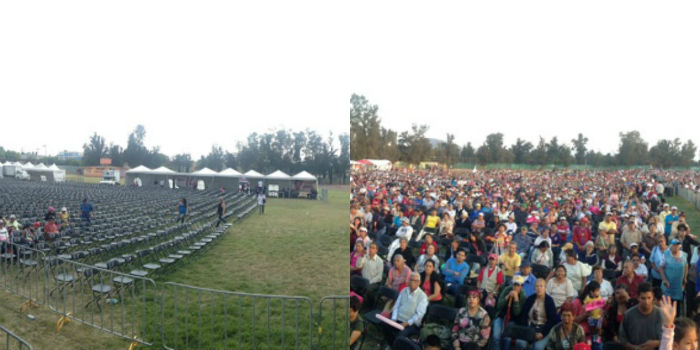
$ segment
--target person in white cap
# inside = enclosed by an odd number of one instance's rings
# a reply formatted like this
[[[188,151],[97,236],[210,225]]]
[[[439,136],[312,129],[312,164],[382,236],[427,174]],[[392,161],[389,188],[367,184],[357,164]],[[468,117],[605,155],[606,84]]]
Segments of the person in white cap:
[[[392,257],[395,250],[399,248],[401,239],[406,239],[406,241],[410,241],[412,237],[413,231],[413,227],[409,223],[409,219],[405,217],[401,219],[401,225],[395,233],[396,239],[389,245],[388,250],[388,257]]]
[[[673,206],[671,209],[671,213],[666,215],[664,219],[665,227],[665,228],[664,232],[667,237],[671,232],[671,229],[672,223],[678,221],[679,219],[677,206]]]
[[[12,227],[12,229],[14,232],[18,232],[19,231],[21,226],[17,220],[16,221],[16,217],[13,213],[12,216],[11,214],[7,223],[6,222],[7,228]]]
[[[61,221],[61,225],[64,226],[69,226],[70,224],[70,215],[66,207],[62,207],[60,212],[59,217]]]

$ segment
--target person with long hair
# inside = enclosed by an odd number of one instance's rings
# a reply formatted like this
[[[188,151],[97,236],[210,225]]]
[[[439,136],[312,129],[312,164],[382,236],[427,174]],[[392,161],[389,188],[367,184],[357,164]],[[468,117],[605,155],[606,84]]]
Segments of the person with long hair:
[[[553,273],[553,277],[550,278],[546,286],[546,291],[553,299],[557,308],[559,308],[567,301],[572,301],[577,295],[577,294],[570,279],[567,278],[567,269],[562,265],[558,265]]]
[[[438,303],[442,301],[442,287],[440,283],[440,279],[439,275],[436,271],[435,261],[431,260],[426,260],[424,264],[423,270],[420,274],[422,283],[421,288],[425,293],[427,295],[429,303]]]

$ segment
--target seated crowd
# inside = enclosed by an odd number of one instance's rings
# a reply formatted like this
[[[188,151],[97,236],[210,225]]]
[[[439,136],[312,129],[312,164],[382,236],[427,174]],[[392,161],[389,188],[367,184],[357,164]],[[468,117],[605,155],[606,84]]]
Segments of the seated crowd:
[[[32,246],[35,247],[38,242],[50,242],[61,236],[61,232],[70,226],[71,218],[67,208],[63,207],[58,214],[53,207],[49,207],[42,221],[20,223],[12,213],[9,217],[4,217],[0,218],[0,231],[1,253],[4,254],[9,251],[9,244],[12,243]]]
[[[353,171],[351,186],[350,234],[352,348],[372,329],[382,332],[380,343],[387,348],[425,347],[451,349],[697,349],[700,291],[698,241],[682,212],[667,202],[668,188],[689,178],[685,173],[654,170],[603,171],[507,171],[459,172],[401,170],[397,171]]]

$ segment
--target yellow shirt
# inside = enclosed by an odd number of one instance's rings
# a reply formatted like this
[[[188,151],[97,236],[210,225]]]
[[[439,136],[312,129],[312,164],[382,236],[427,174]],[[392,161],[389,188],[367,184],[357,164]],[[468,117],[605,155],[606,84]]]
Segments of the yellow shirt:
[[[508,253],[503,253],[499,258],[499,263],[503,264],[504,268],[503,272],[505,276],[513,277],[515,273],[521,264],[521,257],[517,253],[510,257]]]
[[[436,228],[437,224],[438,220],[439,222],[439,217],[437,216],[428,216],[425,223],[425,227],[428,228]]]
[[[591,311],[591,318],[598,320],[602,317],[602,308],[598,308]],[[597,298],[592,298],[588,295],[584,300],[584,305],[589,305],[587,304],[595,302],[603,299],[601,296],[595,297]]]

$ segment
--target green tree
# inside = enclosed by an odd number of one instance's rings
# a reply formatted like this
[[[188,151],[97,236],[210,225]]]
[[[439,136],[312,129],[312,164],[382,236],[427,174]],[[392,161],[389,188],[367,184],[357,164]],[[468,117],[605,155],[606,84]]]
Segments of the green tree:
[[[573,142],[575,153],[575,158],[576,164],[585,164],[586,160],[586,155],[587,149],[586,145],[589,140],[588,138],[579,133],[576,139],[572,139],[572,144]]]
[[[523,140],[517,137],[516,143],[511,146],[510,150],[513,155],[513,162],[517,164],[530,164],[531,160],[530,157],[530,153],[533,148],[533,144],[528,141]]]
[[[531,154],[532,164],[543,166],[547,164],[548,160],[547,145],[544,138],[540,136],[539,141],[537,147],[533,150]]]
[[[124,160],[130,167],[134,167],[145,164],[149,155],[149,151],[144,144],[144,140],[146,133],[146,131],[143,125],[137,125],[135,129],[129,135],[126,149],[124,151]]]
[[[430,160],[432,155],[432,148],[429,141],[425,136],[428,129],[428,125],[420,125],[412,124],[411,133],[405,131],[400,134],[398,146],[400,154],[400,160],[412,164],[418,164],[423,161]]]
[[[680,164],[678,165],[685,167],[689,167],[693,165],[696,151],[697,151],[697,148],[691,140],[687,140],[683,145],[680,151]]]
[[[95,132],[90,138],[89,142],[83,145],[83,156],[82,161],[83,165],[99,165],[100,158],[106,156],[108,150],[106,144],[105,138],[99,135]]]
[[[350,115],[350,129],[351,157],[355,159],[373,158],[377,158],[381,149],[381,130],[380,119],[377,114],[378,110],[378,105],[371,105],[364,96],[353,94],[350,100],[351,104]]]
[[[648,161],[648,144],[642,139],[640,133],[635,130],[625,133],[620,132],[620,143],[617,156],[619,165],[629,166],[638,165],[645,165]]]
[[[460,154],[460,160],[465,163],[472,164],[476,162],[475,150],[474,149],[470,141],[464,146],[463,146],[461,151]]]
[[[190,153],[185,153],[181,154],[178,154],[174,156],[171,163],[171,167],[178,172],[190,172],[192,168],[192,159]]]

